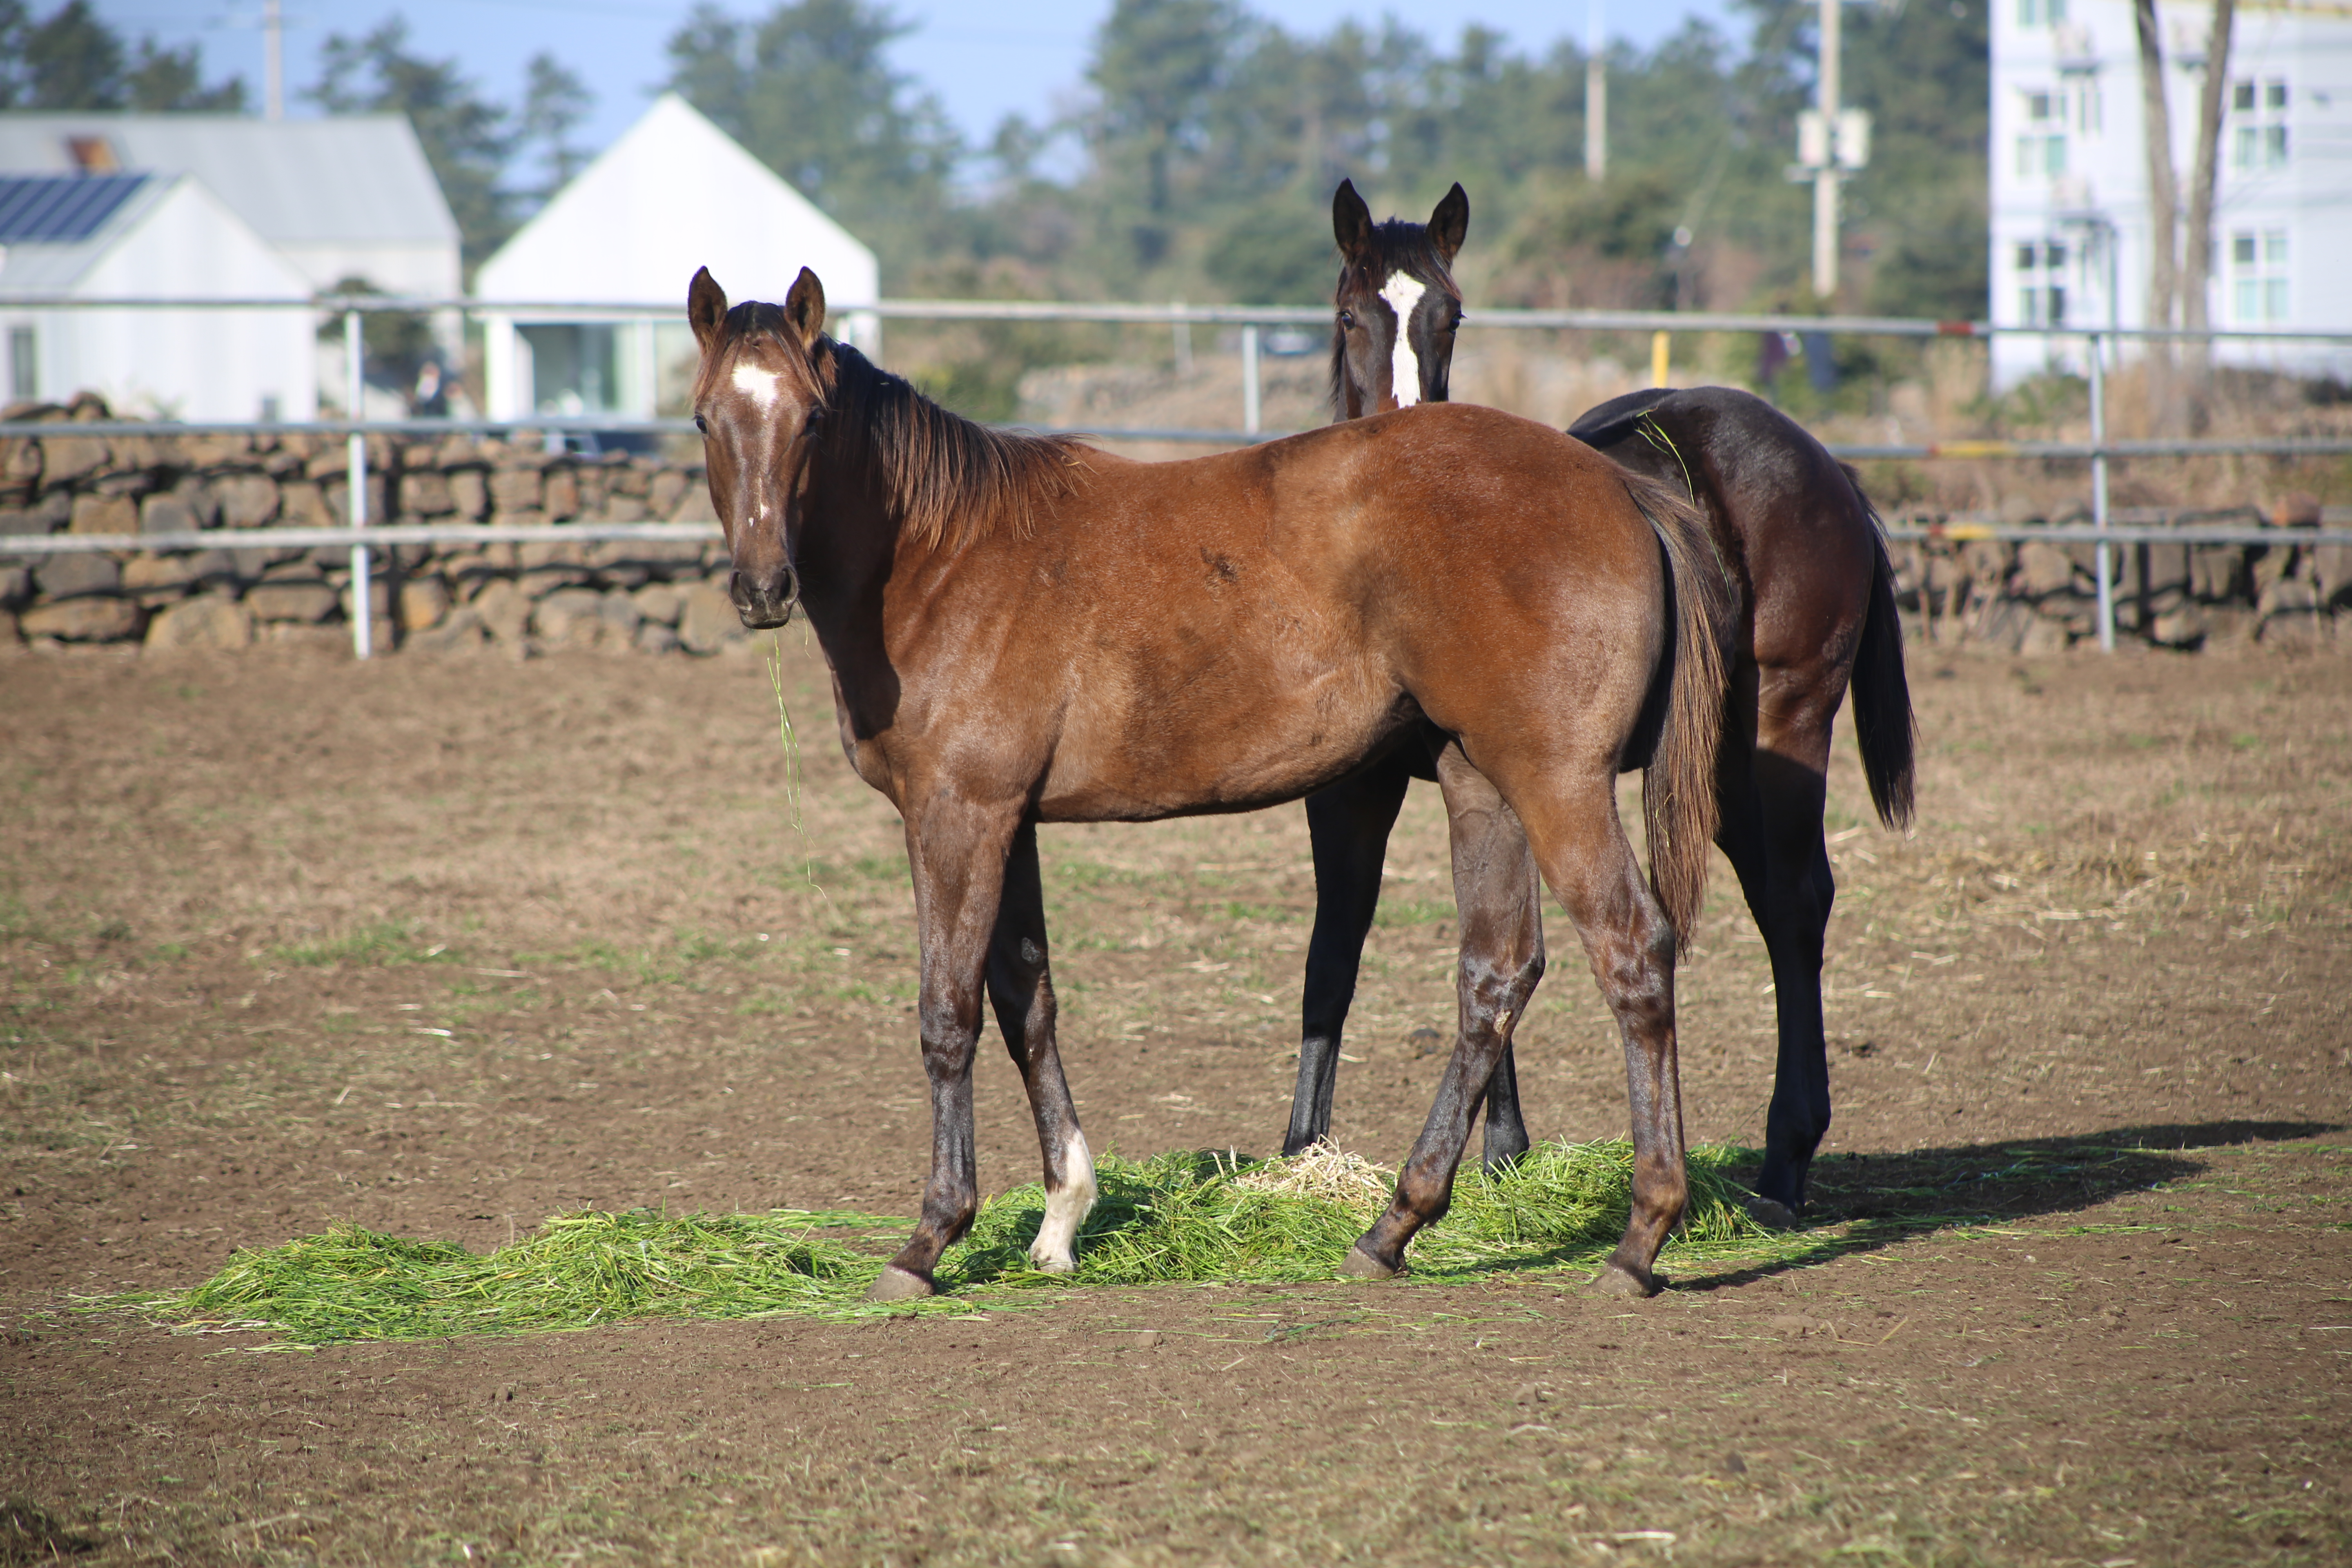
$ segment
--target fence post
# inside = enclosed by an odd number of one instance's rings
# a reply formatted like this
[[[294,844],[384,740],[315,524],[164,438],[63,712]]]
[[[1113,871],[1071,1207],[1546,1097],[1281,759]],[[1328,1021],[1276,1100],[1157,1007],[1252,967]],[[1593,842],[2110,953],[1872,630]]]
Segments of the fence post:
[[[2090,430],[2092,447],[2093,527],[2103,535],[2110,528],[2105,424],[2104,402],[2104,338],[2095,331],[2088,336],[2089,354],[2088,380]],[[2114,652],[2113,548],[2103,537],[2094,545],[2098,642],[2103,652]]]
[[[1262,430],[1262,417],[1259,344],[1259,327],[1252,322],[1242,327],[1242,341],[1244,384],[1244,430],[1255,436]]]
[[[371,658],[373,638],[369,550],[362,544],[353,544],[351,552],[352,636],[354,658],[363,661]],[[367,463],[364,434],[355,429],[347,437],[347,510],[349,525],[357,531],[367,525]],[[362,419],[364,386],[362,315],[355,308],[344,312],[344,333],[347,361],[347,412],[350,419]]]

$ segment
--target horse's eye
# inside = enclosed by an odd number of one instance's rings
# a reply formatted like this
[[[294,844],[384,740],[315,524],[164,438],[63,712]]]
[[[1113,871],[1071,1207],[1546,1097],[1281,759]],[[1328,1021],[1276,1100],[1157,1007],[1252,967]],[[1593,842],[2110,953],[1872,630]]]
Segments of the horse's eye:
[[[1352,311],[1343,310],[1338,312],[1337,321],[1339,327],[1343,330],[1352,329],[1357,322]]]
[[[694,424],[698,432],[708,435],[708,428],[706,419],[701,414],[697,413],[694,417]]]
[[[825,410],[821,406],[810,408],[804,419],[804,430],[814,431],[822,426],[825,418]]]

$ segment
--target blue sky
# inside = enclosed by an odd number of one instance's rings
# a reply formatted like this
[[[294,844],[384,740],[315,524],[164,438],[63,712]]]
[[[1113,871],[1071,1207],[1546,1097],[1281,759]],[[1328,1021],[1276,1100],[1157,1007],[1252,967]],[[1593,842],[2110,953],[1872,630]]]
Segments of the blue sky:
[[[691,7],[686,0],[286,0],[289,95],[315,78],[317,48],[329,34],[364,32],[396,10],[408,17],[415,48],[434,57],[456,56],[493,98],[518,100],[526,60],[545,48],[580,73],[598,100],[581,141],[599,148],[633,122],[667,66],[663,45]],[[915,28],[893,47],[898,65],[939,97],[971,142],[983,144],[1003,113],[1019,111],[1039,121],[1080,89],[1088,41],[1109,8],[1109,0],[1031,0],[1009,12],[945,0],[896,0],[892,9]],[[1439,40],[1451,40],[1466,23],[1480,22],[1509,36],[1517,47],[1539,53],[1562,37],[1583,38],[1587,14],[1584,0],[1543,5],[1532,0],[1395,0],[1386,5],[1349,4],[1344,0],[1250,0],[1249,9],[1299,32],[1318,33],[1349,16],[1370,26],[1386,14]],[[208,76],[242,73],[258,94],[261,74],[260,0],[96,0],[96,8],[122,32],[201,45]],[[1724,0],[1609,0],[1609,35],[1647,47],[1699,15],[1736,37],[1741,29]],[[748,1],[726,7],[742,16],[769,8]],[[53,9],[57,0],[35,0],[37,16]],[[289,101],[289,113],[311,112],[299,101]]]

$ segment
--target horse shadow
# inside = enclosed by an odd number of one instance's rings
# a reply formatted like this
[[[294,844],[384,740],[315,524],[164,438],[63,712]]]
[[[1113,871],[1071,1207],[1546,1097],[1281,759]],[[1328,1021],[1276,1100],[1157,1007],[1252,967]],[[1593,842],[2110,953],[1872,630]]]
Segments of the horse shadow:
[[[2032,1218],[2080,1212],[2113,1198],[2200,1176],[2210,1168],[2204,1151],[2297,1140],[2346,1131],[2342,1123],[2311,1121],[2230,1121],[2130,1126],[2082,1134],[1879,1153],[1822,1155],[1813,1163],[1807,1229],[1790,1237],[1794,1251],[1766,1261],[1713,1271],[1700,1258],[1688,1259],[1674,1279],[1678,1290],[1708,1290],[1739,1285],[1935,1233],[1985,1228]]]

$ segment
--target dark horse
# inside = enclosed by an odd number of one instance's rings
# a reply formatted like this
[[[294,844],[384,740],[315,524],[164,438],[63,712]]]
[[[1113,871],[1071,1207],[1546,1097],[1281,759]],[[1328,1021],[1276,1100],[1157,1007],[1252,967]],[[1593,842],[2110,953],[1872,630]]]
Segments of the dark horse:
[[[1889,562],[1878,523],[1856,480],[1806,432],[1759,398],[1730,388],[1636,392],[1591,409],[1568,432],[1622,465],[1691,497],[1705,513],[1731,594],[1735,614],[1723,656],[1730,677],[1716,786],[1718,842],[1733,863],[1771,960],[1779,1015],[1779,1058],[1756,1212],[1769,1223],[1790,1224],[1803,1202],[1808,1165],[1831,1120],[1819,974],[1834,886],[1821,828],[1833,719],[1852,682],[1855,730],[1874,804],[1890,827],[1908,822],[1914,794],[1913,725]],[[1467,232],[1467,196],[1454,184],[1424,226],[1394,220],[1376,226],[1350,182],[1334,195],[1334,228],[1343,258],[1332,353],[1333,404],[1340,420],[1446,397],[1461,299],[1449,268]],[[1307,963],[1300,1069],[1285,1152],[1297,1152],[1328,1133],[1341,1032],[1378,895],[1386,844],[1411,777],[1431,775],[1402,750],[1307,801],[1319,901]],[[1517,950],[1541,956],[1539,887],[1506,814],[1466,860],[1457,834],[1454,877],[1489,879],[1480,902],[1497,909],[1516,898]],[[1493,1168],[1528,1148],[1511,1051],[1504,1050],[1488,1089],[1486,1160]],[[1462,1027],[1473,1027],[1473,998],[1465,973]]]
[[[701,352],[693,405],[731,562],[730,595],[747,627],[775,627],[803,609],[833,674],[841,740],[855,770],[898,807],[906,826],[920,948],[919,1031],[935,1118],[932,1165],[916,1231],[874,1287],[881,1300],[931,1292],[936,1264],[977,1211],[971,1079],[984,994],[1024,1078],[1044,1153],[1046,1213],[1031,1255],[1044,1268],[1065,1269],[1097,1184],[1057,1055],[1035,835],[1039,822],[1149,819],[1258,808],[1319,791],[1432,731],[1443,738],[1434,766],[1459,834],[1475,837],[1507,816],[1573,920],[1624,1038],[1637,1161],[1629,1226],[1597,1284],[1647,1294],[1655,1255],[1686,1203],[1672,985],[1675,952],[1703,893],[1722,676],[1717,623],[1727,608],[1696,509],[1543,426],[1467,405],[1432,405],[1193,461],[1140,465],[1063,438],[997,432],[954,416],[824,334],[822,285],[803,269],[782,305],[729,303],[706,270],[693,279],[687,311]],[[1518,928],[1465,902],[1493,1025],[1461,1040],[1388,1209],[1349,1252],[1350,1272],[1395,1273],[1412,1234],[1444,1214],[1477,1104],[1534,979],[1512,944]],[[1645,760],[1653,887],[1644,884],[1615,810],[1615,776]]]

